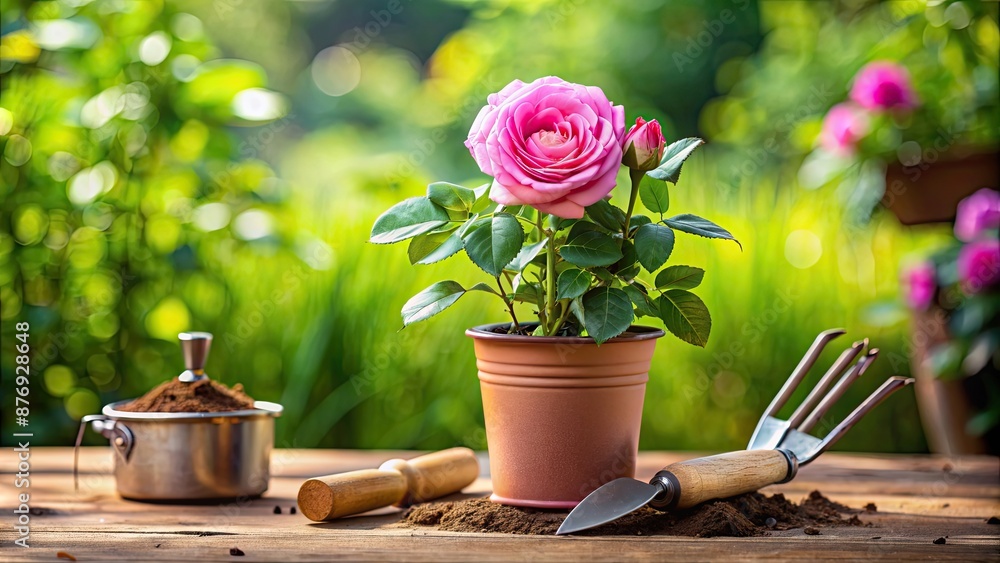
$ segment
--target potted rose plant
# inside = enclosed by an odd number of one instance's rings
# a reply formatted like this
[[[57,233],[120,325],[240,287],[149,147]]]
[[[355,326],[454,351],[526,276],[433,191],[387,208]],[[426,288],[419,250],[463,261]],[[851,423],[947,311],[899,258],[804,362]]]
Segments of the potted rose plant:
[[[683,264],[664,267],[674,247],[676,232],[736,241],[728,230],[690,213],[667,217],[669,202],[667,183],[676,183],[684,161],[703,141],[691,137],[666,146],[658,122],[639,119],[626,134],[624,107],[611,104],[601,90],[546,76],[529,84],[516,80],[490,97],[471,128],[466,145],[478,165],[494,181],[473,189],[445,182],[430,184],[425,197],[412,197],[392,207],[375,221],[371,243],[409,242],[409,258],[412,264],[431,264],[462,252],[486,274],[486,281],[467,286],[452,280],[437,282],[410,299],[402,308],[404,326],[430,318],[472,290],[497,296],[510,314],[510,321],[469,329],[478,359],[495,501],[522,506],[570,508],[603,482],[634,473],[643,396],[656,339],[665,334],[661,329],[632,325],[637,316],[657,318],[680,340],[704,347],[711,328],[711,318],[703,301],[690,291],[702,282],[704,270]],[[631,186],[626,210],[608,202],[623,163],[628,169]],[[515,303],[528,304],[535,312],[531,320],[517,317]],[[650,214],[636,213],[639,201]]]
[[[904,270],[903,283],[906,302],[913,311],[912,368],[917,379],[916,390],[923,425],[932,451],[948,455],[994,453],[1000,451],[1000,307],[1000,193],[984,188],[963,200],[958,206],[954,230],[954,241]]]

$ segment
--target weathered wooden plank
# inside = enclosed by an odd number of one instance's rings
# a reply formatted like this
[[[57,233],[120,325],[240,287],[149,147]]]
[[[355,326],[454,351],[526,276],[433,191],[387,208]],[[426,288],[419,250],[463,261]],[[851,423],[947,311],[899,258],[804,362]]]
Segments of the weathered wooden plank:
[[[879,512],[860,516],[874,528],[824,528],[821,536],[805,536],[800,529],[775,532],[769,537],[752,539],[651,537],[564,538],[455,533],[395,527],[399,510],[390,508],[332,523],[313,524],[299,514],[288,514],[301,480],[312,475],[376,466],[389,457],[411,457],[416,453],[306,450],[278,450],[274,457],[274,477],[266,497],[243,503],[194,506],[161,505],[123,501],[116,496],[108,448],[85,448],[81,453],[82,491],[72,491],[72,451],[64,448],[36,448],[32,453],[32,506],[44,512],[32,518],[31,550],[10,547],[11,527],[4,526],[0,560],[52,560],[56,551],[64,550],[83,560],[176,560],[233,561],[228,548],[239,547],[250,561],[407,559],[412,561],[519,560],[633,560],[749,558],[816,558],[837,559],[996,560],[1000,543],[1000,527],[986,524],[983,518],[1000,513],[1000,461],[992,457],[876,456],[829,454],[803,470],[794,482],[766,489],[797,499],[818,488],[832,499],[854,507],[875,501]],[[642,453],[638,476],[646,478],[662,466],[698,453]],[[0,505],[8,515],[16,492],[9,474],[0,479]],[[484,477],[466,490],[472,496],[489,492],[489,479]],[[2,456],[0,468],[5,474],[14,471],[10,456]],[[934,538],[948,536],[946,545],[933,545]],[[275,506],[282,507],[282,515],[272,514]]]

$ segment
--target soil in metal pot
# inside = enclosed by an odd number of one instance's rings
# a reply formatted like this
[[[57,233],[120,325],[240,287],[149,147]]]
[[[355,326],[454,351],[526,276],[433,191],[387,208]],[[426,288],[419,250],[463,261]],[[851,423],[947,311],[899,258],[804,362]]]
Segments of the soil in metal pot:
[[[744,537],[767,535],[769,531],[828,526],[861,526],[866,525],[856,516],[857,511],[831,501],[816,490],[796,505],[781,494],[769,496],[758,493],[751,493],[709,502],[687,510],[668,513],[646,507],[609,524],[582,532],[577,535],[662,535],[708,537],[721,536]],[[412,507],[404,513],[400,525],[406,527],[433,526],[443,530],[460,532],[534,534],[547,535],[554,534],[566,516],[566,512],[538,510],[500,505],[483,498],[460,501],[429,503]]]
[[[144,395],[120,407],[121,411],[138,412],[221,412],[254,409],[254,400],[244,392],[242,384],[237,384],[232,388],[210,379],[187,383],[175,378],[154,388]]]

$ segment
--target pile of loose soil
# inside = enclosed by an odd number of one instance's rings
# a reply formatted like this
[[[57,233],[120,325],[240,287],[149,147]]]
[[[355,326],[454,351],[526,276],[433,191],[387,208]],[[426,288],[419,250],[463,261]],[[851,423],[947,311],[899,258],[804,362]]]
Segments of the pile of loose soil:
[[[250,409],[254,409],[254,400],[244,392],[241,383],[232,388],[210,379],[187,383],[175,378],[156,387],[141,397],[122,406],[119,410],[133,412],[223,412]]]
[[[866,525],[856,516],[857,511],[829,500],[818,491],[814,491],[799,504],[787,500],[783,494],[766,496],[757,492],[709,502],[687,510],[672,512],[662,512],[645,507],[614,522],[582,532],[578,535],[665,535],[703,537],[725,536],[744,537],[767,535],[770,530],[784,530],[801,527],[830,526],[861,526]],[[482,497],[470,500],[424,504],[412,507],[404,513],[400,525],[405,527],[434,526],[445,531],[553,535],[566,517],[566,512],[513,507],[494,503]],[[846,519],[843,514],[853,514]]]

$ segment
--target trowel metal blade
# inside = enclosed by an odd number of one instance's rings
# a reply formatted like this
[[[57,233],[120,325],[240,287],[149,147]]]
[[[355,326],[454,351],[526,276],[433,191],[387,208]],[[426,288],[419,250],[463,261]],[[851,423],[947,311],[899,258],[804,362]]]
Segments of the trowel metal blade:
[[[592,528],[618,519],[644,506],[657,495],[660,489],[653,485],[630,478],[619,478],[602,486],[591,493],[573,509],[556,532],[557,535],[568,534]]]

